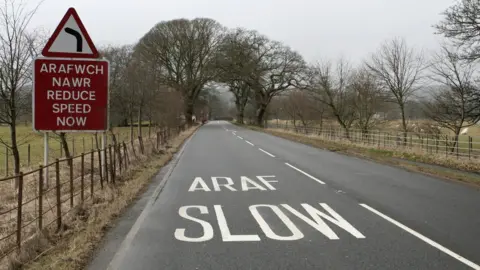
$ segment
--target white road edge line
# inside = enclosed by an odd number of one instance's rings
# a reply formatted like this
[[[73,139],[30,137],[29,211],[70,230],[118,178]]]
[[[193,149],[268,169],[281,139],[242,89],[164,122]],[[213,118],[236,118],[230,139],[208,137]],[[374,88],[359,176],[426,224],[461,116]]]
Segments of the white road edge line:
[[[252,146],[254,146],[254,144],[246,140],[245,142],[251,145]]]
[[[326,183],[309,174],[303,171],[288,163],[284,163],[288,166],[294,169],[310,178],[316,181],[321,184],[325,184]]]
[[[480,270],[480,266],[454,252],[434,241],[413,230],[408,227],[389,217],[385,215],[371,207],[365,204],[359,204],[363,207],[397,226],[416,237],[432,246],[454,258],[468,266],[476,270]]]
[[[237,136],[238,138],[243,140],[243,138],[239,136]]]
[[[274,155],[260,148],[259,149],[259,150],[272,157],[276,157]]]

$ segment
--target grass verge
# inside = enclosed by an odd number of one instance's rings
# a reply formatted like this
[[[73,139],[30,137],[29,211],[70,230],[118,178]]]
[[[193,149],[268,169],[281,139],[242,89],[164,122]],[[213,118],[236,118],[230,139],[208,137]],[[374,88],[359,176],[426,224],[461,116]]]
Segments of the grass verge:
[[[38,253],[38,249],[46,250],[32,262],[23,266],[23,269],[83,269],[95,248],[107,231],[114,223],[117,217],[121,215],[126,208],[143,192],[150,181],[161,168],[170,161],[173,156],[178,150],[185,140],[193,134],[196,128],[193,128],[182,133],[171,141],[170,146],[164,153],[151,156],[148,161],[129,171],[115,187],[107,187],[107,190],[102,197],[96,198],[91,206],[80,206],[72,213],[75,217],[61,234],[51,235],[42,235],[36,238],[34,243],[30,244],[32,253]],[[10,269],[20,269],[13,262]]]
[[[368,159],[385,164],[398,166],[411,171],[422,173],[451,180],[459,181],[475,185],[480,187],[480,174],[477,173],[480,171],[480,162],[459,160],[449,158],[441,157],[434,154],[428,154],[412,151],[397,151],[389,149],[377,148],[373,148],[363,145],[358,145],[348,142],[327,140],[323,138],[314,136],[308,136],[287,131],[275,129],[265,129],[253,126],[239,125],[240,126],[254,130],[267,133],[275,136],[327,150]]]

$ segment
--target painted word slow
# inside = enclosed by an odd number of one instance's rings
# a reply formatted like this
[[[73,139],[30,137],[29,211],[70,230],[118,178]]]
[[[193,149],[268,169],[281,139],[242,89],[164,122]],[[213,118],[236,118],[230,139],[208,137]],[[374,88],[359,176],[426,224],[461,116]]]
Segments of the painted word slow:
[[[354,238],[361,239],[366,237],[324,202],[319,204],[323,208],[324,212],[308,204],[302,203],[303,211],[299,211],[287,204],[276,205],[264,204],[251,205],[249,208],[251,215],[267,238],[280,241],[292,241],[304,238],[304,234],[285,213],[284,211],[288,211],[302,221],[315,229],[327,238],[331,240],[338,240],[339,238],[335,232],[329,227],[325,221],[327,221],[351,234]],[[178,212],[181,217],[192,222],[196,223],[194,232],[198,232],[198,225],[202,228],[202,233],[195,235],[191,232],[186,232],[186,228],[180,228],[176,229],[174,235],[177,240],[187,242],[204,242],[213,239],[214,235],[214,228],[208,221],[210,213],[208,206],[199,205],[181,206]],[[214,205],[213,210],[223,242],[242,242],[261,241],[259,234],[234,234],[228,224],[223,209],[222,205]],[[275,232],[273,228],[277,229],[281,226],[285,226],[289,234],[287,235],[280,235]],[[279,218],[283,224],[272,224],[272,214]],[[198,218],[203,215],[205,219]]]
[[[213,190],[216,191],[228,190],[229,191],[240,191],[259,190],[263,191],[272,190],[276,190],[274,186],[270,183],[275,183],[279,181],[271,178],[275,178],[275,176],[256,176],[257,180],[244,176],[240,176],[240,181],[235,184],[232,178],[228,177],[211,177],[211,181],[212,183],[211,187],[200,177],[196,177],[190,187],[188,191],[190,192],[199,191],[204,191],[208,192]]]

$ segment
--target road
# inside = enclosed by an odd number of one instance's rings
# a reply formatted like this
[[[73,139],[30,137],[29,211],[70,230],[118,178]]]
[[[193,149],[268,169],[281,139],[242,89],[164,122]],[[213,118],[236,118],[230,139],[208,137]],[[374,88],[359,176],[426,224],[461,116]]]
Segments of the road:
[[[130,209],[133,214],[122,217],[90,265],[89,269],[213,269],[223,270],[244,269],[272,270],[289,269],[480,269],[480,192],[476,189],[462,184],[430,177],[360,159],[318,149],[233,125],[222,121],[213,121],[200,128],[185,145],[171,165],[161,173],[147,195],[142,198],[144,204]]]

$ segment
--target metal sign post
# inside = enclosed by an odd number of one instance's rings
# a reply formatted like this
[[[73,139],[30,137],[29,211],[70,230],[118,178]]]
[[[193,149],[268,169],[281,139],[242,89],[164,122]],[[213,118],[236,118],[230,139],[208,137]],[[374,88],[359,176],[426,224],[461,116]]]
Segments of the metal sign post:
[[[44,182],[44,186],[47,190],[49,186],[49,172],[48,168],[49,160],[49,134],[50,133],[46,132],[44,134]]]

